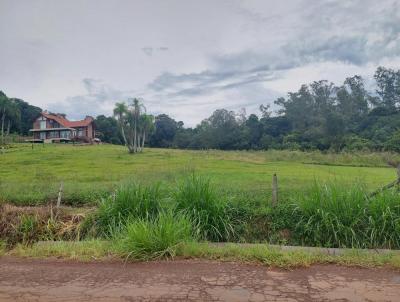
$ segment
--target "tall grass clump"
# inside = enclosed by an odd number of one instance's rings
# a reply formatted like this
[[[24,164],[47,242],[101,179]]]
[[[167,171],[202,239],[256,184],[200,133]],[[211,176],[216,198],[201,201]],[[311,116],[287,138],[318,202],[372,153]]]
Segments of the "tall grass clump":
[[[393,249],[400,249],[400,192],[393,191],[387,191],[375,196],[368,205],[368,216],[365,222],[368,228],[368,232],[366,234],[367,240],[369,247],[383,247]]]
[[[194,174],[183,180],[178,186],[173,196],[176,204],[176,210],[183,213],[189,217],[193,224],[196,235],[201,239],[215,241],[227,241],[233,233],[233,228],[230,222],[230,219],[228,211],[228,204],[225,198],[218,195],[215,189],[211,184],[209,179],[205,177]]]
[[[184,215],[180,214],[174,214],[170,211],[166,212],[161,212],[158,217],[154,219],[146,218],[133,219],[128,221],[123,232],[116,236],[116,249],[126,257],[138,260],[147,260],[174,257],[179,244],[186,242],[191,241],[192,237],[192,227],[190,219]]]
[[[361,185],[345,186],[338,184],[319,185],[315,184],[307,193],[299,197],[295,210],[298,221],[295,228],[295,233],[302,244],[328,247],[375,248],[400,248],[400,197],[398,192],[392,191],[383,192],[369,199],[366,188]]]
[[[39,222],[37,216],[29,215],[23,215],[20,220],[20,222],[18,226],[17,227],[17,234],[19,234],[22,239],[22,243],[27,244],[31,244],[35,239],[36,236],[37,238],[37,233],[39,233]]]
[[[153,218],[157,216],[161,207],[161,197],[160,189],[158,185],[145,186],[137,183],[131,183],[120,186],[115,193],[104,199],[100,203],[94,219],[95,221],[97,231],[104,235],[109,235],[114,230],[123,226],[128,218],[135,218],[142,219]]]

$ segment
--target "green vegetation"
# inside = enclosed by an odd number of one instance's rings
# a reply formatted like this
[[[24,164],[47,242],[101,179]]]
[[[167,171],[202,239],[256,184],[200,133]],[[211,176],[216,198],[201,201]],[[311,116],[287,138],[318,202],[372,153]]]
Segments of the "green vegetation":
[[[105,258],[112,257],[144,260],[177,257],[198,257],[210,259],[235,259],[260,262],[270,265],[286,267],[316,263],[356,263],[378,265],[399,263],[398,257],[344,255],[334,258],[299,251],[285,252],[263,245],[252,245],[242,250],[243,245],[209,245],[203,241],[281,244],[349,248],[400,248],[400,196],[395,188],[370,196],[370,192],[395,179],[397,171],[386,164],[398,161],[397,155],[386,153],[334,154],[268,151],[264,152],[246,151],[192,151],[149,149],[134,156],[128,154],[123,147],[107,145],[78,147],[69,145],[52,145],[36,146],[32,149],[22,145],[8,150],[1,157],[0,168],[0,195],[3,201],[19,204],[47,203],[56,199],[59,182],[64,181],[63,204],[91,204],[94,208],[79,213],[66,209],[56,209],[49,207],[19,207],[3,204],[0,213],[0,240],[5,240],[9,248],[17,245],[11,252],[20,255],[50,254],[75,259]],[[276,171],[279,179],[279,203],[274,207],[270,202],[270,188],[272,176]],[[76,250],[61,251],[69,243],[35,244],[42,241],[72,240]],[[98,251],[89,251],[93,245],[98,245]],[[24,246],[34,244],[31,249]]]
[[[135,183],[130,184],[125,184],[118,188],[115,193],[104,199],[99,203],[99,207],[95,216],[96,227],[98,232],[103,235],[109,235],[115,228],[119,228],[128,218],[151,219],[155,218],[159,213],[161,205],[160,201],[161,197],[159,186],[155,185],[151,186],[145,186]]]
[[[39,224],[37,216],[29,215],[22,215],[22,216],[19,223],[17,227],[17,234],[19,234],[22,238],[22,243],[27,244],[31,243],[37,235],[39,227]]]
[[[173,222],[184,224],[189,219],[193,237],[200,240],[217,241],[230,241],[284,243],[292,245],[350,248],[379,248],[400,249],[400,195],[394,191],[385,191],[370,198],[362,185],[316,184],[301,194],[293,196],[286,200],[281,200],[278,205],[255,206],[251,201],[231,202],[225,192],[216,192],[208,178],[193,174],[178,184],[177,188],[159,195],[158,187],[154,190],[133,184],[127,185],[115,195],[103,201],[91,220],[94,234],[106,234],[112,237],[116,235],[124,247],[132,248],[132,254],[139,258],[138,243],[143,252],[149,251],[149,259],[158,253],[165,255],[174,234],[166,232],[175,230],[177,238],[188,238],[179,233],[180,225],[173,226]],[[169,216],[164,213],[167,208]],[[119,235],[122,231],[122,240]]]
[[[142,152],[144,148],[145,140],[154,129],[154,116],[145,114],[146,109],[142,103],[136,98],[134,98],[127,104],[123,103],[116,103],[114,110],[114,114],[117,118],[118,124],[120,128],[120,132],[124,142],[124,144],[128,149],[130,153],[135,153]]]
[[[182,245],[178,255],[187,258],[198,258],[215,260],[257,262],[270,266],[274,266],[284,268],[289,268],[299,266],[307,266],[313,264],[322,264],[326,263],[347,265],[372,266],[380,266],[387,265],[400,268],[400,254],[395,252],[382,254],[377,254],[355,249],[350,249],[339,255],[329,255],[317,250],[316,251],[291,250],[284,250],[264,244],[259,244],[245,245],[230,243],[231,244],[216,245],[208,243],[198,243],[192,242]]]
[[[290,268],[315,264],[336,264],[352,266],[374,267],[379,266],[387,266],[396,268],[400,268],[400,254],[395,252],[389,253],[373,253],[360,250],[349,250],[339,255],[327,255],[321,252],[315,251],[304,251],[298,250],[288,251],[284,250],[264,244],[245,245],[233,244],[216,245],[207,243],[188,242],[190,243],[179,244],[174,257],[188,259],[204,259],[224,261],[238,261],[260,263],[265,265],[283,268]],[[66,259],[82,261],[105,260],[122,260],[126,258],[125,253],[120,253],[109,241],[89,240],[90,241],[68,242],[50,242],[38,243],[31,246],[21,245],[16,246],[13,250],[9,251],[8,254],[21,257],[30,257],[37,258],[56,257]]]
[[[369,248],[382,247],[400,249],[400,196],[398,192],[392,191],[386,191],[371,198],[366,195],[366,189],[361,185],[357,185],[345,187],[336,184],[320,185],[315,184],[309,192],[299,196],[293,210],[293,215],[296,219],[294,230],[301,244],[331,247],[346,247]]]
[[[42,258],[49,257],[53,257],[83,261],[90,261],[104,259],[102,260],[116,258],[116,255],[113,251],[113,247],[110,241],[90,240],[86,240],[84,241],[53,241],[39,242],[32,245],[27,245],[19,244],[11,250],[6,253],[10,255],[22,257]]]
[[[8,98],[0,89],[0,147],[6,143],[10,142],[13,138],[11,134],[13,133],[17,133],[20,135],[28,135],[29,131],[32,127],[33,122],[39,115],[42,110],[40,108],[30,105],[22,100],[15,98]]]
[[[361,151],[359,150],[390,151],[399,152],[400,134],[400,71],[382,67],[378,67],[374,75],[377,89],[373,92],[368,90],[362,77],[357,75],[344,79],[343,83],[337,85],[326,80],[319,80],[301,85],[297,91],[288,92],[286,97],[280,97],[274,101],[278,108],[274,115],[270,109],[270,104],[259,106],[260,113],[247,115],[245,109],[238,112],[221,108],[214,111],[210,117],[204,119],[194,127],[184,127],[184,121],[177,121],[165,114],[161,114],[155,117],[155,130],[149,138],[149,146],[154,147],[189,149],[253,150],[279,149],[300,150]],[[116,123],[101,115],[96,123],[104,141],[110,142],[122,141],[117,130],[110,134],[109,127]]]
[[[6,242],[2,240],[0,240],[0,256],[3,256],[6,252]]]
[[[210,183],[209,179],[197,176],[193,174],[180,183],[173,196],[176,206],[176,210],[182,212],[190,218],[192,222],[196,227],[198,237],[205,240],[218,241],[228,241],[233,232],[233,228],[230,222],[230,218],[227,211],[228,205],[226,199],[220,195],[218,195],[215,189]]]
[[[147,260],[174,257],[179,244],[192,240],[192,225],[189,219],[183,215],[175,215],[170,212],[161,212],[157,218],[153,219],[140,219],[129,221],[121,234],[116,234],[116,249],[128,258],[139,260]]]
[[[0,154],[0,200],[21,205],[45,203],[56,200],[61,180],[64,184],[63,204],[80,205],[96,202],[110,193],[126,181],[135,181],[145,184],[152,184],[160,181],[165,184],[173,185],[183,177],[195,171],[198,175],[205,175],[211,179],[218,189],[228,192],[236,200],[240,199],[261,204],[266,203],[270,196],[270,186],[273,173],[278,173],[280,192],[282,199],[309,186],[316,180],[323,182],[336,180],[345,183],[354,183],[359,181],[365,183],[371,191],[395,179],[396,171],[386,164],[400,160],[400,155],[388,153],[359,153],[325,154],[318,152],[308,153],[293,151],[191,151],[160,149],[149,149],[135,156],[129,155],[122,146],[105,145],[93,146],[51,145],[35,145],[33,151],[30,145],[17,145],[13,148],[7,149],[5,154]]]

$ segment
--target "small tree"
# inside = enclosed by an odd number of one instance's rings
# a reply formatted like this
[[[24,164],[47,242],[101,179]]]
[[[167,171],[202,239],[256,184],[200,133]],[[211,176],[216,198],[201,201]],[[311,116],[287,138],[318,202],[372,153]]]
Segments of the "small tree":
[[[127,106],[124,102],[116,103],[114,110],[114,116],[117,118],[119,127],[125,144],[127,147],[130,153],[135,153],[142,152],[145,144],[145,140],[148,135],[154,128],[154,117],[146,114],[146,109],[142,103],[136,98],[133,98]]]

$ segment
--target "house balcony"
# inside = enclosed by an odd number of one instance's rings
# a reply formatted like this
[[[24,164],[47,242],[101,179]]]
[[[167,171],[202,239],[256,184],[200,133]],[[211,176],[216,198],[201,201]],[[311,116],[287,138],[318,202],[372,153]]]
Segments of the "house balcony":
[[[36,132],[53,131],[75,131],[75,129],[73,128],[46,128],[42,129],[38,128],[39,129],[34,128],[36,129],[31,129],[28,131],[32,132]]]

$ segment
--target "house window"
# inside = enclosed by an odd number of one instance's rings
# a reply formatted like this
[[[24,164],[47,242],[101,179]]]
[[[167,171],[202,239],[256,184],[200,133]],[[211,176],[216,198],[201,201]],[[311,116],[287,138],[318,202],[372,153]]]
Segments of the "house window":
[[[58,138],[58,132],[56,131],[50,131],[49,136],[51,138]]]
[[[79,128],[78,131],[78,137],[82,137],[83,136],[83,132],[82,128]]]
[[[46,129],[46,120],[42,120],[41,122],[40,120],[40,129]]]
[[[40,132],[40,139],[44,140],[45,138],[46,140],[46,132]]]
[[[61,131],[60,133],[60,137],[62,138],[66,138],[66,139],[70,138],[70,131]]]

